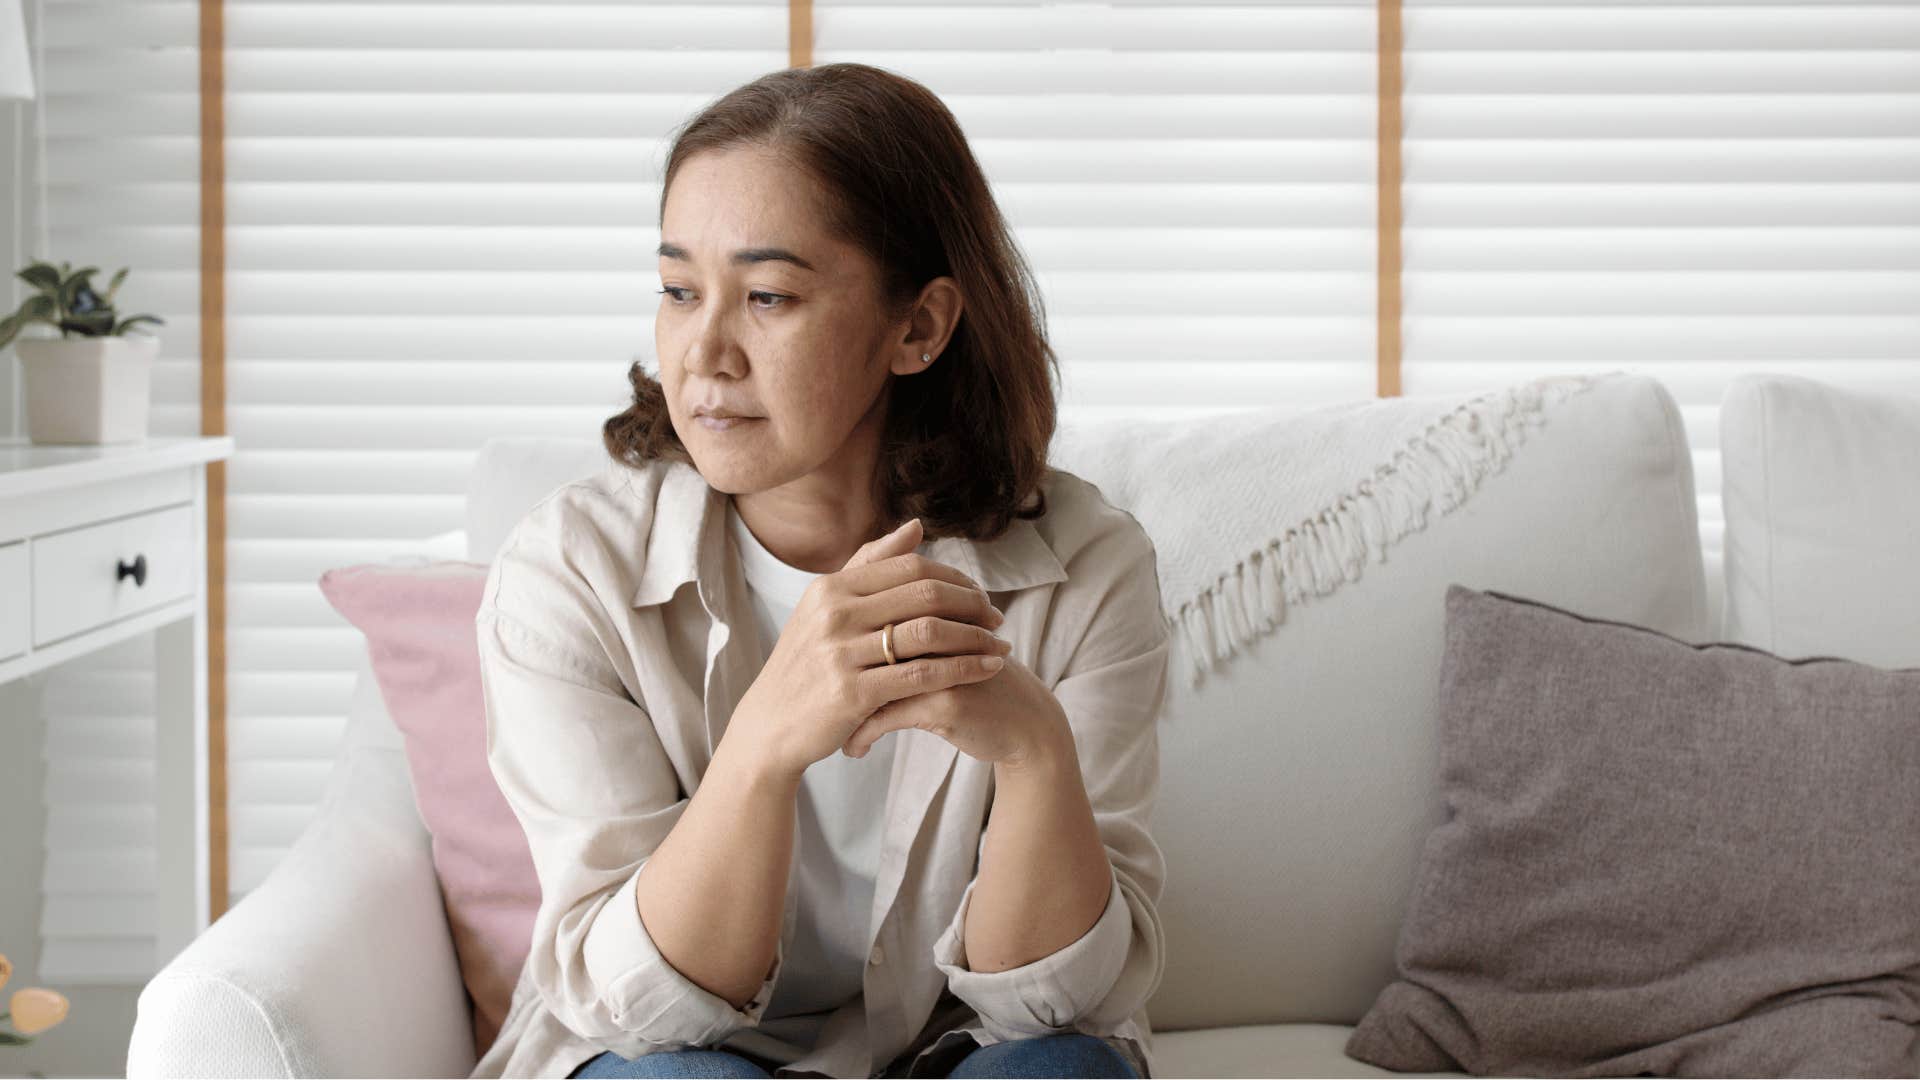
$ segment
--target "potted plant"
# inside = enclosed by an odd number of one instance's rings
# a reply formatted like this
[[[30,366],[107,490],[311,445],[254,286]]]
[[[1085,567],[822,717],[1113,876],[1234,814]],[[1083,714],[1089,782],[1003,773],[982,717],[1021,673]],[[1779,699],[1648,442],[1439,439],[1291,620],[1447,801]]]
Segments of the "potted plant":
[[[143,439],[147,436],[151,372],[159,340],[146,333],[127,336],[126,331],[143,323],[162,324],[163,319],[145,314],[116,318],[112,299],[129,271],[124,267],[114,274],[103,295],[94,290],[91,280],[98,267],[55,266],[36,259],[16,275],[38,290],[0,323],[0,350],[36,323],[59,331],[59,337],[20,337],[18,348],[25,390],[28,437],[33,443],[98,444]]]

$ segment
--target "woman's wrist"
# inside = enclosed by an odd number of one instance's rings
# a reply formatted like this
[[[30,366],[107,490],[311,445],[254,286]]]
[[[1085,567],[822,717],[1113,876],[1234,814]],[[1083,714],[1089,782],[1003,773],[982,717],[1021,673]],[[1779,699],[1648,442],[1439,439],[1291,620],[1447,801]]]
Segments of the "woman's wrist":
[[[805,770],[804,766],[796,768],[779,754],[770,737],[754,731],[749,727],[731,721],[715,749],[715,755],[709,770],[719,768],[743,774],[751,789],[778,791],[791,795],[796,794]]]

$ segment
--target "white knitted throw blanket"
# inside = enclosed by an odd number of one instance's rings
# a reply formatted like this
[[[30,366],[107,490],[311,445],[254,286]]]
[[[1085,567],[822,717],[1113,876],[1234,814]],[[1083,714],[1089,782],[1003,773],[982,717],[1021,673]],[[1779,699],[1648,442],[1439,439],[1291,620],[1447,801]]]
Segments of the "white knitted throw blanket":
[[[1111,503],[1133,514],[1155,543],[1163,609],[1187,658],[1190,684],[1284,621],[1286,608],[1360,579],[1367,558],[1384,563],[1388,547],[1426,524],[1433,508],[1445,515],[1458,507],[1525,442],[1526,430],[1543,425],[1545,410],[1591,387],[1597,376],[1560,374],[1473,396],[1455,394],[1368,399],[1310,410],[1261,409],[1194,420],[1063,425],[1056,433],[1052,463],[1096,484]]]

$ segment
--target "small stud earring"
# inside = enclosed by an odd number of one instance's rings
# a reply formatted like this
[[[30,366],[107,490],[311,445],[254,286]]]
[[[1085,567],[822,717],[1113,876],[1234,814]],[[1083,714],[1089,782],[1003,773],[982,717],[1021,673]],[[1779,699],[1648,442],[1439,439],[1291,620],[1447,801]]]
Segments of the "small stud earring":
[[[922,358],[923,363],[927,363],[931,361],[931,357],[930,354],[923,353]]]

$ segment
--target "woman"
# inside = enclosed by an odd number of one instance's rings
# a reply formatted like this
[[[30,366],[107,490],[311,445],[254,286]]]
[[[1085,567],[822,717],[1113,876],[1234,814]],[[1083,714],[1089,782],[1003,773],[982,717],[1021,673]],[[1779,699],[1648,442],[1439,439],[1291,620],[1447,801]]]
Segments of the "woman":
[[[1030,277],[955,119],[924,86],[867,65],[838,64],[772,73],[715,101],[677,133],[662,187],[657,382],[632,366],[633,405],[605,423],[606,470],[556,490],[520,520],[496,557],[477,618],[492,767],[527,836],[543,892],[528,957],[502,1029],[473,1076],[1150,1076],[1146,1001],[1162,975],[1162,855],[1146,829],[1159,774],[1155,722],[1165,691],[1170,629],[1161,614],[1154,548],[1136,521],[1083,480],[1044,464],[1055,423],[1053,358]]]

